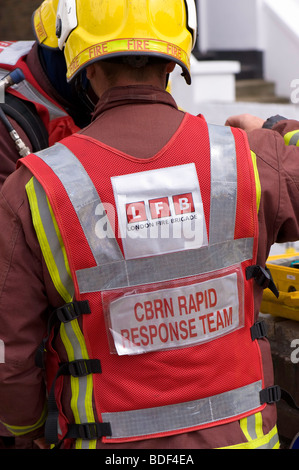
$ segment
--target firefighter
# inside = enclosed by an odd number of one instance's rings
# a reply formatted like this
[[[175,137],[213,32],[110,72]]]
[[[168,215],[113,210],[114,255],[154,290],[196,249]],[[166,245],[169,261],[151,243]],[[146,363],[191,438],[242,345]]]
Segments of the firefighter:
[[[5,97],[1,95],[4,102],[0,106],[0,183],[1,187],[6,178],[15,168],[18,159],[31,151],[36,151],[49,146],[74,132],[90,121],[93,106],[88,97],[83,100],[79,98],[78,92],[81,88],[77,85],[68,85],[65,77],[66,67],[63,52],[59,50],[55,29],[58,0],[45,0],[33,14],[32,23],[35,41],[0,41],[0,81],[17,69],[23,73],[19,83],[12,88],[8,88]],[[0,424],[0,446],[15,446],[15,441],[7,431]],[[22,446],[32,446],[32,440],[26,442],[22,440]],[[85,79],[85,87],[89,86]]]
[[[15,131],[29,151],[36,151],[51,145],[89,123],[93,106],[89,99],[81,100],[80,95],[83,84],[88,88],[88,82],[80,77],[76,84],[68,85],[65,77],[66,67],[63,52],[59,50],[55,31],[56,11],[59,0],[45,0],[33,14],[32,22],[35,41],[0,41],[0,80],[16,69],[20,69],[23,74],[23,79],[13,87],[8,88],[5,98],[1,97],[3,113],[1,113],[0,126],[0,185],[15,168],[16,162],[23,154],[18,152],[18,148],[15,144],[16,139],[11,139],[7,131]]]
[[[179,110],[171,95],[165,91],[169,75],[176,65],[182,69],[182,86],[191,82],[189,60],[196,38],[196,13],[194,0],[134,0],[125,3],[120,0],[66,0],[58,5],[56,27],[59,47],[64,50],[67,67],[67,80],[71,83],[82,70],[87,70],[87,77],[99,99],[90,125],[51,147],[21,159],[17,170],[5,181],[0,198],[0,218],[8,229],[0,233],[0,312],[0,420],[13,432],[34,437],[45,431],[46,442],[56,448],[96,449],[275,449],[280,447],[276,424],[276,403],[280,396],[279,387],[274,383],[271,353],[263,324],[257,319],[264,287],[277,291],[265,266],[271,245],[277,241],[285,242],[299,238],[299,193],[294,181],[299,178],[298,148],[285,145],[284,134],[297,127],[299,123],[285,120],[274,125],[273,130],[258,128],[247,134],[237,127],[209,125],[202,115],[194,116]]]

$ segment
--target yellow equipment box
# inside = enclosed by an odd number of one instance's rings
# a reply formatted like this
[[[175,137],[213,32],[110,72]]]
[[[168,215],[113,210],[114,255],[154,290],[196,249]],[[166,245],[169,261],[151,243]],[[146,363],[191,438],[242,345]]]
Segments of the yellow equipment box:
[[[283,317],[294,320],[299,321],[299,252],[291,251],[281,255],[269,256],[266,265],[270,271],[274,282],[279,292],[279,296],[277,299],[275,296],[269,289],[264,289],[263,298],[260,310],[263,313],[268,313],[277,316]]]

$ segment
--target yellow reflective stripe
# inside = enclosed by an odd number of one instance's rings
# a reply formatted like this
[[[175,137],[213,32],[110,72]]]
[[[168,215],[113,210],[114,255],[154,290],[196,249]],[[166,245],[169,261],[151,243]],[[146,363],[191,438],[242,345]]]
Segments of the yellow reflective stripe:
[[[34,177],[29,180],[26,186],[26,191],[30,206],[32,218],[33,223],[42,253],[50,275],[54,285],[56,289],[62,298],[67,302],[71,302],[73,297],[71,293],[67,289],[61,279],[58,267],[57,267],[54,256],[51,249],[42,221],[39,208],[39,202],[36,193],[34,185],[35,181]],[[70,272],[67,260],[66,261],[66,266],[67,272]],[[60,235],[59,245],[61,245],[61,237]],[[52,210],[51,212],[51,217],[54,223],[54,219],[52,217]],[[55,230],[58,229],[56,222],[55,222],[56,226]],[[49,201],[48,204],[49,207]]]
[[[71,274],[65,248],[59,228],[52,209],[44,191],[39,182],[33,177],[26,186],[26,190],[31,210],[33,223],[46,264],[56,289],[64,300],[69,303],[74,298],[69,288],[74,286],[71,282]],[[75,423],[78,424],[95,421],[92,404],[93,388],[93,383],[92,374],[82,377],[75,377],[71,376],[71,388],[72,396],[70,405],[74,415]],[[68,323],[61,323],[60,330],[61,338],[67,353],[69,362],[80,359],[89,359],[88,353],[83,334],[77,320],[74,320]],[[87,441],[89,440],[76,439],[76,448],[96,448],[96,440]]]
[[[284,135],[284,140],[286,145],[288,146],[290,145],[299,146],[299,130],[295,130],[290,132],[289,132]]]
[[[261,412],[259,412],[255,414],[255,415],[256,426],[255,427],[257,438],[262,438],[264,436],[263,429],[263,425],[262,416]]]
[[[53,211],[49,202],[48,199],[47,199],[49,211],[52,219],[53,224],[57,237],[64,260],[66,269],[69,276],[72,277],[71,274],[67,257],[66,251],[58,225],[55,218]]]
[[[93,379],[91,374],[84,377],[75,377],[71,376],[71,392],[72,390],[71,406],[76,424],[87,422],[94,422],[95,420],[92,404],[93,386]],[[60,331],[61,337],[67,353],[69,362],[79,359],[89,359],[88,353],[83,335],[77,320],[73,320],[72,322],[65,324],[61,324]],[[96,449],[96,440],[84,441],[81,439],[77,439],[75,444],[76,448],[80,449],[86,446],[91,449]],[[80,390],[80,386],[85,392],[84,403],[81,403]],[[80,409],[83,405],[84,410]]]
[[[16,436],[21,436],[29,433],[36,430],[37,429],[44,425],[47,415],[47,406],[45,405],[41,416],[38,421],[34,424],[29,426],[16,426],[10,425],[6,423],[2,423],[7,429],[11,433]]]
[[[230,446],[218,448],[219,449],[234,449],[238,450],[238,449],[242,450],[251,449],[279,449],[280,445],[278,435],[277,428],[276,426],[267,434],[250,441]]]
[[[245,436],[247,440],[247,441],[251,441],[252,439],[248,431],[247,421],[247,417],[240,420],[240,425],[241,429]]]
[[[68,48],[65,52],[67,61],[69,65],[67,72],[67,78],[69,81],[78,70],[92,59],[99,59],[111,54],[132,52],[136,51],[140,52],[141,48],[145,52],[157,52],[174,59],[182,63],[189,68],[190,66],[190,61],[187,53],[183,49],[178,46],[168,42],[156,39],[144,38],[128,38],[111,40],[96,44],[81,51],[77,56],[70,60]]]
[[[256,158],[256,154],[252,151],[251,150],[251,155],[253,164],[254,172],[256,187],[256,195],[257,211],[259,211],[261,196],[261,186],[258,172]]]
[[[260,412],[257,413],[248,417],[246,417],[240,420],[240,426],[247,440],[250,441],[254,440],[257,438],[262,438],[264,435],[263,431],[263,427],[262,416]]]

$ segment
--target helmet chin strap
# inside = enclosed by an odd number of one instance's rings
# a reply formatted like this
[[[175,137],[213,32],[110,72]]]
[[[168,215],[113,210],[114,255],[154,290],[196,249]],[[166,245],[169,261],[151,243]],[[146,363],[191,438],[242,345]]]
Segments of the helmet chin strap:
[[[96,103],[98,99],[94,92],[93,91],[87,78],[86,77],[85,71],[84,71],[74,78],[74,86],[77,94],[80,100],[86,109],[87,109],[92,113],[94,110]]]

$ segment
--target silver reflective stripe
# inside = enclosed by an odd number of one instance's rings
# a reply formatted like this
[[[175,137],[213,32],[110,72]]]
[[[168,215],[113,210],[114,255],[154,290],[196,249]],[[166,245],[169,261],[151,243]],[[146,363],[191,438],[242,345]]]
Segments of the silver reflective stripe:
[[[299,139],[299,132],[298,132],[294,134],[291,138],[289,142],[289,145],[292,145],[297,146]]]
[[[246,419],[247,425],[247,431],[250,438],[248,442],[255,441],[259,441],[263,440],[268,436],[263,436],[262,425],[262,418],[259,426],[260,430],[260,435],[258,435],[257,430],[257,418],[260,413],[259,413],[248,416]],[[254,445],[255,450],[256,449],[272,449],[278,444],[279,440],[278,434],[276,431],[275,434],[272,436],[270,440],[263,444],[262,444],[257,447]]]
[[[214,271],[240,263],[252,257],[253,243],[253,238],[246,239],[232,240],[224,243],[198,249],[177,252],[153,257],[141,258],[112,263],[107,264],[77,271],[76,274],[80,292],[85,293],[153,283],[168,280],[182,278]]]
[[[210,234],[209,246],[194,250],[177,252],[158,256],[128,260],[124,259],[107,218],[105,221],[108,227],[102,237],[97,233],[98,219],[96,215],[105,213],[101,200],[89,176],[76,156],[65,146],[58,144],[36,154],[51,168],[61,181],[69,197],[76,212],[96,262],[96,267],[76,272],[81,293],[112,289],[134,285],[145,284],[190,276],[220,269],[252,258],[253,239],[234,240],[234,232],[236,205],[237,176],[236,171],[236,156],[234,138],[230,129],[219,126],[209,126],[211,153],[212,186],[211,201]],[[214,185],[219,189],[213,190]],[[219,220],[223,221],[220,226]]]
[[[210,215],[209,242],[212,244],[234,239],[234,235],[236,212],[237,188],[237,178],[236,155],[235,140],[230,128],[223,126],[208,125],[210,141],[211,161],[211,198]]]
[[[57,118],[67,116],[67,113],[62,109],[56,106],[35,89],[27,80],[23,80],[23,81],[11,87],[20,93],[28,99],[33,102],[39,103],[47,108],[49,112],[50,120],[53,120]],[[0,78],[1,78],[9,73],[9,71],[0,68]]]
[[[274,433],[276,434],[270,439],[270,441],[265,444],[258,447],[258,449],[265,450],[269,450],[274,449],[274,448],[279,442],[279,438],[278,433]]]
[[[127,438],[136,436],[143,436],[165,432],[172,430],[178,430],[195,427],[231,418],[256,409],[260,407],[259,393],[262,388],[262,381],[257,382],[234,390],[210,397],[185,403],[164,406],[160,407],[130,411],[110,413],[102,413],[103,422],[110,422],[112,431],[111,441],[114,438]]]
[[[36,178],[33,178],[34,189],[36,194],[39,208],[39,212],[42,223],[45,231],[52,255],[55,261],[59,274],[60,280],[63,285],[69,294],[71,298],[74,296],[74,286],[73,281],[68,272],[66,268],[64,256],[61,247],[54,225],[49,208],[47,197],[45,192],[43,188]]]
[[[258,438],[256,430],[256,416],[254,415],[250,415],[252,416],[247,417],[247,431],[252,441]]]
[[[76,423],[86,423],[94,421],[94,417],[91,404],[92,402],[92,395],[93,391],[91,374],[86,376],[78,377],[71,377],[72,399],[71,404]],[[64,344],[66,341],[69,345],[68,351],[69,361],[73,360],[88,359],[85,343],[80,344],[80,337],[83,338],[82,334],[77,324],[77,320],[72,321],[63,325],[66,337],[62,336]],[[91,441],[85,440],[76,441],[76,447],[84,449],[88,449],[92,445]],[[70,357],[70,349],[72,353]]]
[[[98,213],[105,217],[105,211],[101,201],[92,181],[79,160],[68,148],[59,143],[49,148],[36,153],[54,172],[60,180],[66,191],[77,215],[96,262],[99,265],[109,262],[122,260],[123,256],[116,240],[112,229],[107,218],[105,220],[106,237],[100,238],[96,229],[99,219]]]

